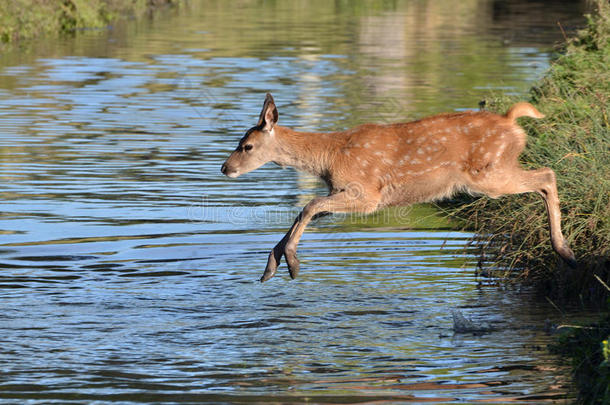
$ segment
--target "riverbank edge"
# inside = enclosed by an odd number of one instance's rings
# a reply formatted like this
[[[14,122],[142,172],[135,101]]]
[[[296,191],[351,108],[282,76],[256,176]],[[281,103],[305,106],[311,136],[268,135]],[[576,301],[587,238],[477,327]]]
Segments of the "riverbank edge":
[[[520,159],[525,169],[552,168],[556,173],[562,216],[562,229],[579,262],[578,269],[572,270],[565,265],[551,247],[547,216],[542,200],[535,193],[507,196],[498,199],[484,198],[469,199],[465,204],[449,204],[443,207],[450,216],[478,235],[474,242],[480,249],[480,265],[486,272],[510,281],[515,280],[536,286],[542,295],[558,300],[575,300],[605,306],[608,291],[600,281],[610,285],[610,156],[608,152],[610,145],[610,68],[610,3],[597,0],[597,14],[587,16],[588,26],[565,43],[542,79],[531,88],[529,101],[547,117],[541,119],[521,118],[519,124],[528,132],[528,144]],[[502,96],[487,101],[488,108],[503,115],[513,103],[524,99]]]
[[[480,198],[459,206],[444,207],[451,216],[465,222],[468,229],[479,235],[473,243],[480,247],[480,272],[503,280],[508,283],[516,282],[534,286],[541,296],[558,306],[576,303],[599,314],[595,323],[564,328],[551,350],[570,359],[582,403],[610,403],[610,347],[608,343],[610,332],[610,299],[610,169],[610,19],[610,2],[596,0],[597,12],[587,17],[587,27],[563,45],[546,74],[530,91],[530,102],[546,115],[545,120],[521,119],[520,123],[528,134],[528,145],[521,157],[522,166],[531,169],[550,166],[556,173],[562,212],[562,229],[579,262],[578,269],[571,269],[562,262],[551,248],[544,205],[537,195],[522,195],[503,197],[496,200]],[[487,100],[491,110],[503,114],[518,99],[506,97]]]
[[[58,0],[54,1],[36,0],[13,0],[0,3],[0,49],[9,45],[20,44],[41,36],[62,35],[69,34],[86,29],[100,29],[121,18],[137,18],[162,8],[178,6],[183,0]]]

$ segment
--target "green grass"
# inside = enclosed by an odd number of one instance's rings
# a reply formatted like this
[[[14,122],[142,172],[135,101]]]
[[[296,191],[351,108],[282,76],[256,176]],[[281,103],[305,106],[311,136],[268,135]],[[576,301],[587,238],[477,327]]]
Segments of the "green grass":
[[[80,29],[105,27],[112,21],[122,16],[138,16],[158,6],[169,4],[176,4],[179,0],[11,0],[0,1],[0,43],[12,43],[17,41],[31,39],[39,36],[72,33]]]
[[[523,166],[528,168],[551,167],[556,173],[562,211],[562,229],[580,264],[579,270],[569,271],[551,248],[546,213],[542,199],[534,194],[507,196],[496,200],[481,198],[462,206],[449,208],[450,214],[465,221],[480,236],[482,260],[490,269],[503,269],[501,275],[517,275],[520,281],[535,284],[545,296],[572,298],[605,304],[606,291],[594,277],[595,273],[608,284],[610,273],[610,19],[610,5],[600,0],[598,14],[589,18],[588,26],[567,44],[544,77],[531,91],[531,102],[548,117],[541,120],[521,119],[520,123],[528,134],[528,145],[521,158]],[[491,109],[504,113],[516,99],[499,98],[491,102]]]

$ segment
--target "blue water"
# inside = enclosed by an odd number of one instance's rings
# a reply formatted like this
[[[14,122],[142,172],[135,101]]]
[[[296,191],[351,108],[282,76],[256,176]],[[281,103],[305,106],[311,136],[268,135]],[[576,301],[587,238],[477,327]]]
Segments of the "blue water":
[[[551,44],[560,39],[554,23],[560,18],[566,27],[581,21],[579,4],[557,7],[522,1],[500,11],[488,0],[451,6],[444,1],[262,4],[201,1],[176,11],[166,11],[149,20],[125,22],[109,30],[81,32],[73,37],[44,39],[4,52],[0,66],[0,365],[0,399],[8,403],[288,403],[423,402],[564,402],[572,398],[569,371],[545,347],[552,339],[550,325],[566,320],[563,314],[525,289],[509,289],[476,275],[476,246],[467,244],[473,235],[459,231],[433,207],[416,207],[365,218],[337,216],[317,220],[308,229],[300,245],[301,275],[291,282],[284,266],[269,283],[258,283],[270,251],[308,200],[325,192],[323,184],[308,176],[270,165],[234,180],[222,176],[219,168],[246,129],[256,123],[265,92],[274,92],[282,124],[305,130],[333,130],[365,122],[394,122],[438,112],[474,108],[492,93],[522,94],[549,64]],[[454,334],[452,314],[455,309],[485,329],[486,333]]]

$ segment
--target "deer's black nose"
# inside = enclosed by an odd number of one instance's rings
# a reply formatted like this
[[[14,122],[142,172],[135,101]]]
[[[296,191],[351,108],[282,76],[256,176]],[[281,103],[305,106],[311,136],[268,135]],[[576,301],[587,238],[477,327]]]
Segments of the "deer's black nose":
[[[221,168],[221,172],[226,175],[227,171],[227,167],[226,164],[223,164]]]

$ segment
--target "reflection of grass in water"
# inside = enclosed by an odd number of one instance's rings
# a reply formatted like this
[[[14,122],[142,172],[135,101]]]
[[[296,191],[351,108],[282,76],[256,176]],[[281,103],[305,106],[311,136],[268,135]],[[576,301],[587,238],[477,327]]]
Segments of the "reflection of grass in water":
[[[91,28],[102,28],[112,21],[124,15],[140,15],[156,6],[168,4],[176,4],[178,0],[55,0],[51,1],[39,0],[12,0],[0,2],[0,42],[11,42],[16,40],[32,38],[43,34],[56,33],[71,33],[78,29]]]
[[[305,246],[314,246],[318,253],[317,262],[324,262],[336,271],[336,267],[347,268],[353,265],[364,270],[367,265],[373,265],[377,268],[386,266],[391,267],[425,267],[436,268],[440,267],[459,268],[474,266],[473,258],[476,252],[474,247],[468,246],[467,242],[468,234],[449,232],[456,230],[460,225],[450,221],[445,214],[432,204],[420,204],[407,207],[395,207],[387,208],[371,214],[338,214],[318,220],[310,227],[308,240]]]
[[[393,207],[384,209],[371,214],[334,214],[330,220],[333,224],[331,231],[345,232],[348,231],[365,231],[375,230],[379,231],[404,230],[438,230],[457,229],[449,221],[435,206],[428,204],[421,204],[417,205],[404,207]]]

